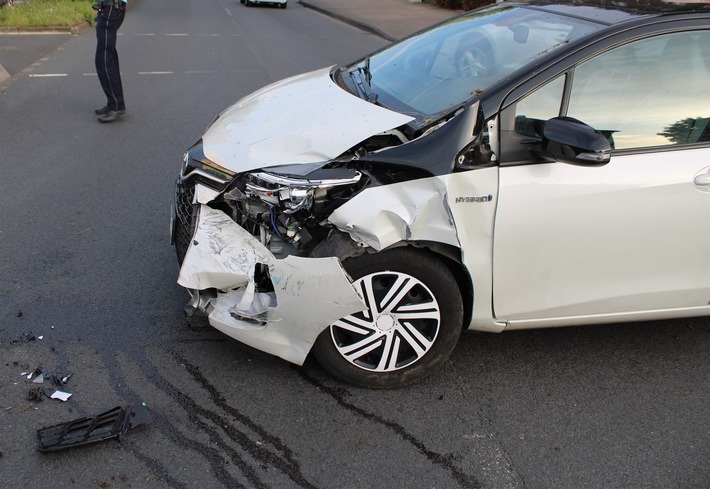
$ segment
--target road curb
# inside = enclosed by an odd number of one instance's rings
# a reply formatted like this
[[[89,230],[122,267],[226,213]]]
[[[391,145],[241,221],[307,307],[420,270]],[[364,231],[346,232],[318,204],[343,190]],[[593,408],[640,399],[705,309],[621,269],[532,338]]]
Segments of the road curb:
[[[298,3],[306,8],[308,8],[335,19],[376,35],[388,41],[393,42],[398,40],[398,39],[368,24],[333,12],[314,5],[305,0],[298,0]]]
[[[74,26],[56,26],[35,28],[17,27],[0,27],[0,37],[4,35],[11,36],[41,36],[45,35],[49,36],[53,35],[58,37],[51,50],[52,51],[69,40],[72,36],[81,35],[88,31],[94,29],[89,22],[83,22]],[[12,80],[19,78],[34,66],[36,62],[11,73],[0,63],[0,89],[4,89],[12,83]]]
[[[79,35],[93,28],[88,22],[83,22],[74,26],[53,26],[31,27],[8,27],[4,26],[0,27],[0,35],[6,34],[7,35],[42,34],[56,34]]]

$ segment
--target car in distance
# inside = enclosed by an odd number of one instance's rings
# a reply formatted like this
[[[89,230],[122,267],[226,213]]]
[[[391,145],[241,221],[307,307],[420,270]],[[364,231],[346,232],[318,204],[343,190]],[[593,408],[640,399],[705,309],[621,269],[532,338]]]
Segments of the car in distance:
[[[497,4],[461,15],[350,63],[295,76],[263,88],[223,111],[185,155],[176,186],[172,236],[181,266],[178,282],[191,293],[188,316],[206,315],[210,325],[239,341],[300,365],[311,352],[335,377],[355,385],[376,388],[403,386],[416,381],[449,358],[462,330],[497,331],[710,315],[710,29],[710,5],[648,0],[622,3],[533,1]]]
[[[278,6],[282,8],[286,8],[287,6],[288,0],[240,0],[240,3],[244,4],[247,6],[261,5],[264,4],[269,5]]]

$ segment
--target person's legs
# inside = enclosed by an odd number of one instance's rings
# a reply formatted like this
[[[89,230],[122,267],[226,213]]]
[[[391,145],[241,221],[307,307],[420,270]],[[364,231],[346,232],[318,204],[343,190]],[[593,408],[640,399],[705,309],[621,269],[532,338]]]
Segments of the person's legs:
[[[103,90],[107,98],[107,104],[106,109],[110,111],[125,111],[125,106],[120,71],[118,55],[116,48],[117,32],[124,19],[124,11],[113,7],[108,7],[97,14],[96,21],[97,46],[95,58],[96,71]]]

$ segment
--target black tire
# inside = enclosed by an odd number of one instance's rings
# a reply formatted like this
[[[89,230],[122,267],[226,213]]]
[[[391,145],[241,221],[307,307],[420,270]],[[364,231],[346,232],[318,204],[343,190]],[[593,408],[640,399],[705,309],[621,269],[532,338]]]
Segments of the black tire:
[[[347,316],[332,324],[321,333],[314,344],[313,353],[323,367],[338,379],[354,385],[371,388],[386,388],[399,387],[414,383],[430,373],[447,359],[455,346],[462,330],[463,314],[463,302],[457,282],[445,264],[433,255],[424,251],[405,248],[397,248],[375,254],[367,254],[345,260],[344,265],[368,305],[368,310]]]

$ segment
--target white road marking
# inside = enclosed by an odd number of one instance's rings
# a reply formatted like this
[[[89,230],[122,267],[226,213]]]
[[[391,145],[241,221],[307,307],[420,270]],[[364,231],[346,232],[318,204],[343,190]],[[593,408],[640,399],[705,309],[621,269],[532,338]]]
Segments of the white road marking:
[[[151,33],[134,33],[129,35],[135,36],[150,37],[162,36],[171,37],[187,37],[191,36],[204,37],[220,37],[221,34],[210,33],[200,34],[178,33],[165,33],[161,34]],[[235,37],[231,33],[228,37]],[[120,36],[124,34],[119,33]],[[230,14],[228,10],[228,12],[231,17],[231,12]]]
[[[213,75],[221,72],[217,70],[187,70],[178,72],[170,71],[145,71],[137,72],[138,75],[168,75],[191,74],[209,74]],[[36,73],[27,75],[32,78],[50,78],[69,77],[69,74],[61,73]],[[231,73],[257,73],[263,70],[256,69],[238,69],[234,70],[230,70]],[[81,76],[88,77],[96,77],[97,73],[82,73]],[[121,76],[126,76],[126,72],[121,72]]]

